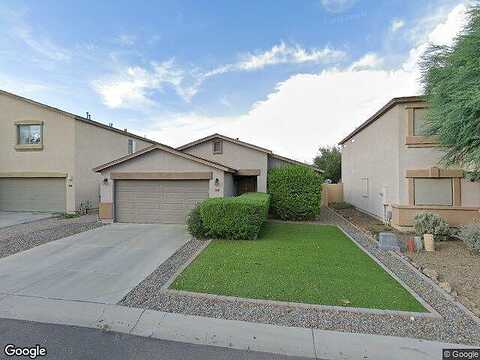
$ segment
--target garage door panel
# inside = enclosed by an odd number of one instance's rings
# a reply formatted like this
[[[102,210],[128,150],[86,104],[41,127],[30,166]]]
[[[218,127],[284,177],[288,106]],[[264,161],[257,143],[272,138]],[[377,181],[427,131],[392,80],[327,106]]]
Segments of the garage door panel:
[[[66,200],[65,195],[65,178],[2,178],[0,181],[0,210],[23,211],[41,211],[64,212]]]
[[[189,211],[199,202],[208,198],[208,180],[116,180],[115,187],[116,221],[121,222],[146,223],[184,223]]]

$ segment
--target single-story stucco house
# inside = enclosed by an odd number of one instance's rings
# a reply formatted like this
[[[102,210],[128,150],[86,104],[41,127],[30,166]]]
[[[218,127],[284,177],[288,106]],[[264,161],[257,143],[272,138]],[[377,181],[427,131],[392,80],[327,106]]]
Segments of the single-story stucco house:
[[[92,167],[150,146],[156,142],[120,129],[47,105],[4,91],[0,90],[0,210],[19,211],[74,212],[83,204],[93,208],[98,208],[101,175],[91,171]]]
[[[188,213],[199,201],[211,197],[225,197],[238,195],[247,192],[267,192],[267,173],[270,168],[293,164],[309,165],[275,154],[270,150],[219,134],[214,134],[176,148],[161,144],[156,144],[135,153],[96,167],[94,171],[101,174],[102,180],[101,191],[100,218],[105,222],[158,223],[183,223]]]
[[[424,97],[417,96],[395,98],[390,101],[340,142],[342,149],[342,178],[344,193],[344,200],[359,209],[384,221],[389,221],[396,228],[410,228],[417,213],[427,211],[436,213],[446,219],[450,225],[455,226],[480,220],[480,183],[471,181],[464,177],[465,173],[461,168],[443,168],[438,164],[443,154],[436,137],[426,136],[423,131],[425,111],[427,107]]]

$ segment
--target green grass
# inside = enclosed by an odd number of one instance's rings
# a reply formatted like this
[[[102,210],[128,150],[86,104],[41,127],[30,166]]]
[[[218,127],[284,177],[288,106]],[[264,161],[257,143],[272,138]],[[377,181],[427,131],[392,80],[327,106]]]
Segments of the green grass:
[[[256,299],[265,299],[303,303],[426,312],[422,305],[404,288],[380,267],[335,226],[324,225],[268,223],[263,227],[258,240],[214,240],[183,272],[171,285],[172,289]]]

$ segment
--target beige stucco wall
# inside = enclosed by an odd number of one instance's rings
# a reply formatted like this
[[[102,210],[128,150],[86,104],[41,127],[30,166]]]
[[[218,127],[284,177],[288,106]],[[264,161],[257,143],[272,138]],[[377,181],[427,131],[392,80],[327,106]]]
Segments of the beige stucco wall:
[[[399,109],[400,118],[399,119],[399,125],[400,125],[398,134],[399,146],[399,173],[400,177],[399,198],[397,204],[404,205],[409,205],[408,190],[408,181],[405,176],[407,170],[416,169],[427,169],[433,166],[439,166],[438,163],[442,155],[440,149],[437,147],[428,147],[424,148],[418,147],[412,148],[405,145],[405,142],[407,134],[407,121],[408,113],[407,108],[414,104],[402,104],[395,107]]]
[[[114,180],[111,179],[110,172],[194,172],[198,171],[203,172],[212,172],[213,176],[209,183],[209,197],[218,197],[229,196],[224,194],[224,188],[225,182],[224,175],[224,171],[187,159],[178,156],[161,150],[155,150],[130,160],[107,169],[101,173],[101,177],[102,181],[100,186],[101,202],[105,204],[110,204],[114,202]],[[108,183],[103,182],[104,178],[108,179]],[[214,184],[218,178],[218,185]],[[228,178],[227,182],[231,181]]]
[[[92,171],[93,167],[128,154],[128,135],[115,132],[74,119],[73,116],[2,93],[0,99],[0,173],[13,173],[28,172],[32,177],[36,173],[46,175],[50,173],[67,173],[66,190],[66,212],[72,212],[78,209],[81,201],[90,200],[95,208],[98,204],[100,176]],[[15,149],[17,138],[15,121],[43,121],[43,149],[26,151]],[[135,139],[137,151],[149,145],[151,142]]]
[[[349,202],[364,211],[382,218],[381,197],[377,195],[382,192],[383,186],[387,188],[387,202],[391,205],[397,205],[393,212],[393,224],[401,226],[412,223],[413,216],[419,211],[428,211],[427,207],[408,207],[409,201],[408,180],[406,176],[407,170],[429,169],[434,166],[441,167],[440,160],[442,156],[441,147],[410,147],[406,145],[408,108],[415,104],[398,104],[379,119],[356,135],[343,146],[342,153],[342,180],[344,184],[344,195],[345,201]],[[480,183],[461,179],[461,205],[450,208],[446,207],[440,211],[437,207],[430,207],[432,211],[439,213],[451,219],[452,223],[456,225],[462,220],[468,221],[477,215],[474,210],[480,206]],[[362,197],[361,177],[369,177],[369,198]]]
[[[480,182],[472,182],[466,179],[461,179],[461,202],[462,206],[469,207],[480,207]]]
[[[0,94],[0,172],[4,173],[17,172],[41,173],[58,172],[67,173],[66,190],[66,211],[75,211],[75,182],[67,179],[75,179],[74,153],[75,133],[75,121],[68,116],[21,100],[12,96]],[[15,122],[26,120],[43,121],[43,150],[19,151],[15,149],[17,138]]]
[[[398,107],[394,107],[385,113],[382,117],[349,140],[344,145],[342,151],[342,181],[344,189],[344,200],[349,203],[381,219],[384,215],[384,202],[391,203],[398,203],[399,175],[399,139],[400,115]],[[362,178],[368,178],[368,197],[363,196],[362,183]]]
[[[224,176],[224,196],[227,197],[235,196],[236,194],[235,186],[234,184],[233,175],[229,173],[225,173]]]
[[[213,154],[213,140],[199,144],[185,150],[185,152],[234,168],[238,170],[245,169],[260,169],[260,174],[257,178],[257,191],[262,192],[266,192],[267,186],[267,180],[268,160],[267,153],[259,151],[243,146],[224,140],[223,141],[223,154]]]
[[[134,140],[136,145],[134,150],[138,151],[151,145],[151,143],[119,133],[110,131],[100,127],[91,125],[81,121],[75,121],[75,170],[76,176],[74,181],[76,185],[75,189],[76,207],[78,208],[81,202],[87,200],[91,201],[94,208],[98,207],[100,192],[100,183],[102,179],[101,175],[92,171],[93,168],[99,165],[113,160],[128,154],[128,139]]]

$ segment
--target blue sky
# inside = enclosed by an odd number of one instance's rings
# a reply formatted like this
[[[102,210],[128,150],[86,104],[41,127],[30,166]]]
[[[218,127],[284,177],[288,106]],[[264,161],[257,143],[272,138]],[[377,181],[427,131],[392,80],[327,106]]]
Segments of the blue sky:
[[[296,1],[143,1],[132,5],[131,1],[7,1],[0,3],[0,88],[82,115],[88,110],[96,120],[134,131],[170,145],[178,145],[209,133],[220,132],[270,148],[284,155],[307,161],[312,159],[319,145],[334,144],[391,97],[419,93],[415,63],[428,42],[448,43],[464,21],[467,2],[455,0],[417,1],[322,0]]]

